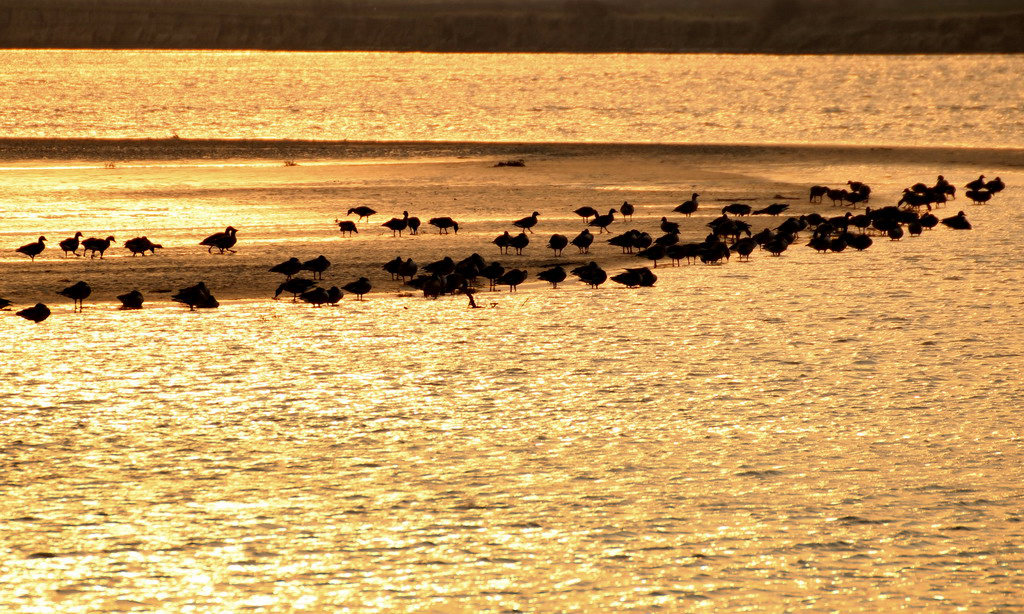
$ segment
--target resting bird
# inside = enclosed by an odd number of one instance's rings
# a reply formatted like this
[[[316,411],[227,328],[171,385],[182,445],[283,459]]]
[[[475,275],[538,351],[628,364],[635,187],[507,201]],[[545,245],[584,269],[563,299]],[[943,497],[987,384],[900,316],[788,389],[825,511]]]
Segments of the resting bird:
[[[661,219],[660,229],[667,234],[674,234],[678,235],[680,232],[680,227],[679,223],[673,222],[668,221],[666,217],[663,216]]]
[[[504,233],[495,238],[492,242],[499,247],[499,253],[507,254],[509,246],[510,246],[512,241],[512,237],[508,231],[504,231]]]
[[[503,275],[505,271],[503,266],[497,262],[491,262],[480,271],[480,276],[481,276],[489,280],[489,289],[494,291],[497,284],[497,280]]]
[[[99,253],[100,258],[103,259],[104,252],[109,248],[111,243],[116,242],[114,236],[108,236],[104,239],[91,237],[82,241],[83,252],[91,252],[91,258],[95,258],[95,254]]]
[[[570,243],[578,248],[580,254],[589,253],[589,248],[592,244],[594,240],[592,233],[589,230],[585,229],[579,233]]]
[[[993,194],[997,193],[1005,189],[1005,184],[1000,177],[996,177],[996,178],[992,180],[987,182],[984,186],[986,190]]]
[[[323,279],[323,273],[331,266],[331,262],[323,255],[319,255],[318,257],[307,261],[303,262],[301,266],[301,270],[306,270],[313,273],[313,279]]]
[[[155,254],[155,249],[163,249],[162,245],[154,243],[144,236],[130,239],[124,243],[124,247],[132,253],[133,257],[139,254],[144,255],[147,250],[152,254]]]
[[[611,280],[624,285],[629,288],[646,287],[650,287],[654,285],[657,279],[656,275],[645,266],[640,268],[634,268],[626,269],[625,272],[612,276]]]
[[[418,235],[418,230],[421,224],[420,218],[416,217],[408,217],[407,222],[408,228],[411,235]]]
[[[562,250],[568,245],[569,241],[566,236],[559,234],[553,234],[549,240],[548,247],[553,250],[555,256],[559,256],[562,254]]]
[[[589,263],[575,268],[570,272],[579,278],[583,282],[595,289],[607,280],[607,274],[594,260]]]
[[[367,206],[358,206],[349,209],[347,215],[352,215],[350,214],[356,213],[358,217],[357,221],[361,220],[365,217],[367,222],[369,222],[369,218],[373,215],[377,213],[375,210]]]
[[[293,302],[295,302],[300,294],[308,290],[316,283],[309,279],[292,277],[279,285],[273,297],[276,301],[281,294],[286,292],[293,295]]]
[[[91,294],[91,288],[87,282],[80,281],[56,293],[58,294],[73,299],[74,311],[81,311],[83,308],[82,302]]]
[[[303,267],[302,263],[297,257],[293,257],[285,261],[271,267],[268,271],[285,275],[287,280],[301,271]]]
[[[303,293],[300,296],[301,300],[311,304],[315,307],[319,307],[328,302],[329,300],[328,291],[320,287],[316,287]]]
[[[358,300],[363,300],[363,296],[371,291],[372,287],[369,281],[366,277],[360,277],[358,280],[348,283],[341,288],[346,292],[356,295]]]
[[[968,220],[967,220],[964,212],[960,211],[956,216],[945,218],[941,220],[942,224],[953,229],[969,230],[973,228]]]
[[[773,203],[761,209],[756,210],[752,212],[755,215],[769,215],[776,216],[787,210],[790,206],[788,204],[780,203]]]
[[[538,273],[537,276],[540,280],[546,281],[552,284],[552,288],[557,288],[558,283],[560,283],[565,280],[567,275],[565,270],[561,265],[557,265],[549,269],[544,270]]]
[[[459,228],[459,224],[450,217],[437,217],[429,219],[428,223],[439,229],[439,234],[448,234],[448,229],[452,229],[457,235]]]
[[[198,308],[215,308],[219,307],[219,303],[206,287],[205,283],[201,281],[196,285],[181,289],[171,297],[173,301],[179,302],[188,305],[191,312]]]
[[[979,178],[966,184],[965,188],[969,190],[979,190],[985,187],[986,184],[984,175],[980,175]]]
[[[624,201],[622,205],[619,208],[619,212],[623,217],[625,219],[630,219],[631,221],[632,216],[635,211],[635,206],[628,202],[629,201]]]
[[[19,311],[15,314],[21,317],[34,322],[39,323],[47,319],[51,313],[49,309],[45,304],[38,303],[34,306]]]
[[[74,236],[63,240],[58,243],[63,252],[65,257],[66,257],[68,253],[73,253],[77,256],[81,256],[76,252],[80,245],[79,238],[84,235],[80,232],[76,232]]]
[[[144,301],[144,298],[141,292],[137,290],[133,290],[129,292],[118,296],[117,297],[122,304],[120,308],[122,310],[136,310],[141,309]]]
[[[327,298],[328,296],[327,304],[335,305],[342,299],[343,295],[342,291],[336,286],[333,286],[327,290]]]
[[[212,253],[213,248],[219,249],[219,253],[223,254],[226,251],[237,253],[232,248],[237,242],[236,234],[238,230],[233,227],[229,226],[223,231],[209,236],[200,242],[200,245],[208,246],[208,253]]]
[[[516,250],[517,255],[522,255],[522,250],[527,247],[530,241],[526,233],[521,232],[521,233],[511,238],[508,246]]]
[[[535,210],[531,215],[520,219],[513,222],[513,225],[519,228],[527,231],[532,234],[532,229],[538,222],[539,213]]]
[[[45,236],[40,236],[38,240],[35,242],[24,245],[16,249],[15,251],[26,255],[30,257],[32,261],[38,255],[45,249],[45,243],[46,239]]]
[[[643,258],[648,259],[654,262],[654,267],[657,268],[657,261],[666,257],[667,253],[666,246],[658,244],[652,246],[637,253],[637,256]]]

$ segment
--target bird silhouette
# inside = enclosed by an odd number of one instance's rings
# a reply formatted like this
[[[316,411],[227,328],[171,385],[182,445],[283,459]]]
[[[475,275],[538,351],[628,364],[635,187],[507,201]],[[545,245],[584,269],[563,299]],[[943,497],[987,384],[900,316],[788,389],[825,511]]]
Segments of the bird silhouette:
[[[313,259],[303,262],[301,266],[301,270],[306,270],[312,272],[314,280],[323,279],[323,273],[331,266],[331,262],[323,255],[320,255]]]
[[[739,203],[733,203],[723,207],[722,210],[723,214],[731,214],[741,216],[749,215],[751,213],[752,209],[750,205]]]
[[[135,310],[142,309],[144,298],[141,292],[137,290],[132,290],[132,291],[117,296],[118,299],[122,304],[119,309],[124,310]]]
[[[80,243],[79,238],[84,235],[80,232],[76,232],[74,236],[63,240],[59,242],[59,246],[64,253],[64,257],[66,257],[68,253],[74,253],[77,257],[81,257],[77,252],[78,247],[79,249]]]
[[[508,231],[504,231],[504,233],[495,238],[492,242],[499,247],[499,253],[507,254],[512,241],[512,237]]]
[[[74,311],[81,311],[83,308],[83,302],[91,293],[91,288],[88,283],[81,281],[76,282],[76,283],[57,292],[57,294],[73,299]]]
[[[315,287],[299,295],[302,301],[311,304],[315,307],[319,307],[328,302],[329,300],[328,291],[319,287]]]
[[[29,256],[32,261],[45,249],[45,243],[46,239],[45,236],[40,236],[36,242],[31,243],[18,247],[15,251]]]
[[[208,253],[212,253],[212,248],[217,248],[222,255],[225,251],[236,253],[232,248],[236,243],[237,239],[236,235],[238,230],[229,225],[223,232],[216,233],[207,237],[200,242],[200,245],[208,246]]]
[[[625,200],[622,205],[619,208],[619,213],[624,217],[622,218],[631,220],[635,210],[634,205]]]
[[[448,234],[448,230],[451,229],[457,234],[459,229],[459,224],[450,217],[437,217],[429,219],[428,223],[440,229],[438,234]]]
[[[668,221],[666,217],[663,216],[661,219],[660,229],[667,234],[680,234],[680,227],[679,223]]]
[[[538,222],[539,213],[535,210],[531,215],[515,221],[511,224],[532,234],[532,229]]]
[[[350,215],[354,213],[357,214],[357,222],[365,218],[367,222],[369,222],[369,218],[373,215],[377,213],[375,210],[367,206],[359,206],[348,209],[347,215]]]
[[[590,206],[583,206],[574,210],[574,213],[581,217],[586,221],[589,222],[590,219],[598,214],[597,210]]]
[[[140,254],[144,256],[148,250],[151,254],[155,254],[155,249],[161,249],[164,247],[160,244],[155,244],[145,236],[130,239],[125,242],[124,247],[130,251],[133,257]]]
[[[340,233],[345,236],[350,236],[354,233],[358,234],[357,227],[355,223],[349,220],[341,220],[335,219],[335,223],[338,225]]]
[[[565,270],[560,264],[542,271],[537,274],[537,277],[552,284],[552,288],[557,288],[557,285],[565,280],[567,275]]]
[[[200,281],[196,285],[181,289],[170,298],[174,301],[179,302],[189,306],[191,312],[199,308],[215,308],[219,307],[219,303],[211,293],[204,282]]]
[[[359,279],[344,285],[342,289],[350,294],[355,294],[358,300],[363,300],[363,296],[371,291],[372,287],[367,277],[360,277]]]
[[[523,232],[511,238],[508,246],[516,250],[517,255],[522,255],[522,250],[527,247],[530,241],[528,235]]]
[[[273,297],[276,300],[282,293],[290,293],[293,297],[293,302],[297,301],[298,296],[314,286],[315,282],[309,279],[296,277],[291,277],[278,286]]]
[[[408,227],[408,222],[409,216],[408,211],[403,211],[403,218],[393,218],[382,224],[382,226],[392,230],[394,237],[396,232],[399,237],[401,236],[403,231]]]
[[[941,223],[949,228],[963,230],[968,230],[972,229],[972,226],[966,217],[964,211],[959,211],[957,215],[945,218],[941,220]]]
[[[418,231],[420,227],[421,223],[420,218],[412,216],[414,217],[408,217],[407,222],[408,228],[411,235],[418,235]]]
[[[617,209],[611,208],[607,214],[596,216],[588,225],[600,228],[599,234],[605,232],[607,228],[614,220],[614,215]]]
[[[287,260],[271,267],[268,271],[285,275],[287,280],[289,279],[301,271],[303,267],[302,263],[297,257],[292,257]]]
[[[37,303],[36,305],[16,312],[16,315],[39,324],[50,316],[50,309],[45,304]]]
[[[562,254],[562,250],[569,244],[569,240],[565,235],[557,234],[553,234],[550,238],[548,244],[548,248],[552,249],[555,256],[559,256]]]
[[[83,240],[81,244],[84,252],[90,252],[90,258],[94,258],[98,252],[100,259],[103,259],[104,253],[110,246],[111,243],[116,242],[114,236],[108,236],[104,239],[92,237]]]
[[[506,272],[495,282],[499,285],[509,285],[509,292],[516,292],[517,288],[527,277],[526,271],[519,269],[512,269]]]
[[[685,215],[688,217],[698,209],[698,201],[699,193],[692,193],[690,199],[682,203],[673,209],[674,212],[680,213]]]
[[[0,310],[5,310],[9,308],[13,303],[10,300],[0,297]]]
[[[577,277],[581,281],[595,289],[607,280],[607,274],[594,260],[586,264],[572,269],[571,273]]]
[[[580,254],[589,253],[589,249],[594,240],[594,237],[588,229],[584,229],[574,238],[569,242],[578,248]]]
[[[752,212],[755,215],[768,215],[777,216],[788,209],[790,205],[783,203],[773,203],[761,209],[756,210]]]

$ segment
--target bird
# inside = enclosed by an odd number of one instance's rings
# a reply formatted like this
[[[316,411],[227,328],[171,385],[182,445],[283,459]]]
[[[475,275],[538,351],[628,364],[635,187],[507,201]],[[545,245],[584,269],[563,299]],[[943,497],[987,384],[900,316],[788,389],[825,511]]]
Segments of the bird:
[[[667,234],[674,234],[678,235],[680,232],[680,227],[679,223],[673,222],[668,221],[666,217],[663,216],[661,219],[660,229]]]
[[[651,270],[646,267],[628,268],[622,273],[611,277],[611,279],[630,288],[643,287],[651,287],[657,282],[657,277]]]
[[[570,243],[566,236],[559,234],[553,234],[550,238],[548,244],[548,248],[552,249],[555,256],[559,256],[562,254],[562,250]]]
[[[592,244],[594,240],[592,233],[588,229],[584,229],[574,238],[569,242],[578,248],[580,254],[589,253],[589,248]]]
[[[331,266],[331,262],[323,255],[320,255],[313,259],[306,261],[301,264],[301,270],[306,270],[313,273],[313,279],[323,279],[323,273]]]
[[[965,188],[968,190],[979,190],[985,187],[986,184],[984,175],[980,175],[979,178],[966,184]]]
[[[539,213],[535,210],[531,215],[512,222],[512,224],[518,228],[528,231],[532,234],[532,229],[538,222]]]
[[[447,256],[437,261],[429,263],[423,267],[424,271],[442,277],[452,274],[456,268],[456,263],[451,257]]]
[[[756,210],[752,212],[755,215],[768,215],[777,216],[789,208],[789,204],[779,203],[773,203],[761,209]]]
[[[584,220],[589,222],[590,219],[598,214],[597,210],[590,206],[583,206],[574,210],[574,213],[583,218]]]
[[[363,300],[363,296],[368,293],[369,293],[372,287],[367,277],[361,277],[357,280],[346,284],[341,288],[346,292],[356,295],[358,300]]]
[[[411,235],[418,235],[418,231],[421,224],[420,218],[412,216],[414,217],[408,217],[407,222],[408,228]]]
[[[594,260],[589,263],[572,269],[571,273],[579,278],[583,282],[595,289],[607,280],[607,274]]]
[[[311,304],[315,307],[319,307],[328,302],[329,300],[328,291],[320,287],[315,287],[299,295],[301,300]]]
[[[436,217],[431,219],[427,222],[439,229],[439,234],[448,234],[448,229],[452,229],[457,235],[459,228],[459,224],[450,217]]]
[[[133,257],[140,254],[144,256],[145,252],[148,251],[152,254],[155,254],[155,249],[163,249],[162,245],[154,243],[145,236],[130,239],[125,242],[124,247],[132,253]]]
[[[552,284],[552,288],[557,288],[558,283],[560,283],[565,280],[567,275],[565,270],[560,264],[542,271],[537,274],[537,277]]]
[[[359,234],[355,223],[349,220],[340,220],[336,219],[335,222],[339,227],[339,232],[344,235],[349,236],[353,233]]]
[[[78,282],[57,292],[57,294],[73,299],[74,311],[81,311],[83,308],[82,302],[91,294],[91,288],[87,282],[83,281]]]
[[[665,245],[656,244],[637,253],[637,256],[643,258],[648,259],[654,262],[654,267],[657,268],[657,261],[666,257],[667,251]]]
[[[375,210],[367,206],[359,206],[348,209],[347,215],[352,215],[350,214],[356,213],[358,217],[356,221],[360,221],[365,217],[367,222],[369,222],[369,218],[373,215],[377,213]]]
[[[810,188],[809,195],[809,202],[821,202],[823,197],[826,195],[830,188],[826,186],[815,185]]]
[[[508,246],[516,250],[517,255],[522,255],[522,250],[527,247],[530,241],[527,234],[523,232],[511,238]]]
[[[941,220],[942,224],[953,229],[968,230],[973,229],[970,223],[966,218],[964,211],[959,211],[956,216],[948,217]]]
[[[64,253],[65,258],[68,253],[74,253],[75,255],[81,257],[77,252],[78,247],[79,249],[80,243],[79,238],[84,235],[80,232],[76,232],[74,236],[63,240],[59,242],[59,246]]]
[[[741,216],[749,215],[752,210],[751,206],[741,203],[733,203],[723,207],[722,210],[723,214],[731,214]]]
[[[0,310],[5,310],[9,308],[13,303],[10,300],[0,297]]]
[[[237,229],[229,225],[224,231],[209,236],[201,241],[200,245],[208,246],[208,253],[212,253],[213,248],[218,248],[221,255],[226,251],[236,253],[232,248],[236,244],[237,238],[236,239]]]
[[[174,301],[179,302],[189,306],[191,312],[198,308],[215,308],[219,307],[219,303],[211,293],[204,282],[200,281],[196,285],[181,289],[170,298]]]
[[[480,270],[480,276],[481,276],[489,280],[489,289],[494,291],[497,284],[497,280],[503,275],[505,271],[503,266],[497,262],[491,262]]]
[[[412,277],[415,276],[419,266],[410,258],[408,258],[397,267],[397,274],[403,281]]]
[[[342,299],[343,295],[342,291],[336,286],[333,286],[327,290],[327,304],[335,305]]]
[[[965,191],[965,195],[972,200],[973,204],[982,204],[989,201],[992,197],[992,193],[983,189],[979,189],[977,190],[969,190]]]
[[[690,199],[682,203],[673,209],[673,212],[682,213],[688,217],[698,209],[698,201],[699,193],[692,193]]]
[[[45,236],[40,236],[36,242],[30,243],[17,248],[15,251],[26,255],[30,257],[32,261],[45,249],[45,243],[46,239]]]
[[[504,233],[495,238],[492,242],[499,247],[499,253],[503,254],[507,253],[512,241],[512,237],[508,231],[504,231]]]
[[[136,310],[141,309],[144,301],[144,298],[141,292],[137,290],[133,290],[129,292],[118,296],[117,297],[122,304],[119,309],[124,310]]]
[[[36,305],[16,312],[16,315],[39,324],[50,316],[50,309],[45,304],[37,303]]]
[[[527,272],[521,269],[512,269],[507,271],[496,281],[497,285],[508,285],[510,293],[517,291],[517,286],[521,284],[527,277]]]
[[[83,252],[90,252],[93,259],[98,252],[101,259],[103,259],[104,252],[109,248],[111,243],[116,242],[114,236],[108,236],[104,239],[91,237],[82,241]]]
[[[608,214],[600,215],[596,216],[588,225],[600,228],[599,234],[605,232],[607,228],[614,220],[614,215],[617,211],[613,208],[609,210]]]
[[[408,211],[403,211],[403,218],[393,218],[382,224],[382,226],[392,230],[393,237],[397,231],[399,238],[402,233],[408,226],[408,217],[409,219]]]
[[[992,180],[987,182],[984,187],[988,191],[993,194],[997,193],[1005,189],[1005,184],[1000,177],[996,177],[996,178]]]
[[[308,290],[315,285],[315,282],[309,279],[296,277],[291,277],[278,286],[273,297],[276,301],[281,294],[286,292],[293,295],[293,302],[295,302],[300,294]]]
[[[756,240],[750,237],[746,237],[735,242],[729,249],[739,255],[741,260],[749,260],[749,256],[758,245]]]
[[[635,211],[635,206],[628,202],[629,201],[624,201],[622,205],[619,208],[619,212],[625,220],[627,218],[631,220],[632,216]]]
[[[268,271],[285,275],[287,280],[298,273],[302,270],[302,263],[297,257],[292,257],[287,260],[271,267]]]

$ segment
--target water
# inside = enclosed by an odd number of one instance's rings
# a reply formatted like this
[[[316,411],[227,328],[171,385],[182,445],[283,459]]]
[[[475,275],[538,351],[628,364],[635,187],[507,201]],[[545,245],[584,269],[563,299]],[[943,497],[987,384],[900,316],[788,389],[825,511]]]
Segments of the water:
[[[269,139],[697,143],[824,143],[990,147],[1024,147],[1024,56],[807,56],[338,53],[36,51],[0,51],[0,97],[5,103],[0,135],[34,137],[102,137],[264,138]]]
[[[597,611],[615,610],[1014,611],[1024,607],[1024,465],[1021,461],[1024,346],[1021,173],[1014,157],[978,150],[979,161],[849,159],[844,155],[648,153],[620,157],[533,155],[524,169],[492,169],[497,149],[480,159],[305,162],[294,168],[262,160],[129,162],[109,170],[94,162],[13,160],[1,167],[0,295],[50,302],[55,314],[38,327],[2,313],[0,367],[0,604],[14,611]],[[896,243],[878,238],[870,251],[823,255],[797,245],[778,259],[756,252],[751,262],[659,268],[654,289],[548,287],[531,279],[517,294],[480,292],[481,309],[468,310],[463,296],[430,301],[402,292],[374,269],[375,294],[325,310],[267,299],[277,281],[265,268],[289,255],[326,253],[335,263],[327,282],[341,282],[402,252],[422,263],[444,254],[497,256],[489,239],[535,207],[542,213],[537,237],[520,262],[532,273],[554,258],[541,246],[549,233],[577,231],[574,206],[638,203],[634,226],[653,232],[662,216],[695,188],[706,201],[696,216],[679,220],[692,237],[733,198],[763,205],[786,193],[794,211],[841,211],[804,202],[806,184],[861,178],[874,185],[876,205],[894,202],[903,186],[941,172],[959,185],[981,173],[1000,174],[1010,187],[983,208],[960,200],[938,211],[941,218],[964,207],[976,230],[963,233],[941,228]],[[167,244],[157,256],[134,260],[115,248],[104,262],[45,255],[33,264],[9,249],[41,230],[58,237],[75,227],[121,235],[146,234]],[[372,204],[385,219],[404,206],[422,217],[456,212],[467,222],[458,235],[391,238],[369,224],[353,239],[341,239],[331,221],[356,201]],[[189,313],[155,290],[200,276],[216,291],[239,285],[215,312]],[[207,229],[230,222],[241,228],[238,256],[211,257],[195,244]],[[51,293],[81,277],[97,288],[82,315]],[[117,312],[112,296],[139,282],[151,301],[139,312]],[[600,240],[590,256],[565,255],[565,262],[599,259],[611,270],[635,263]],[[206,136],[230,125],[218,111],[197,116]],[[218,66],[249,54],[176,54]],[[925,58],[866,58],[867,63],[922,63]],[[937,58],[938,65],[1003,59]],[[974,132],[963,129],[950,142],[968,144]],[[275,123],[293,139],[309,135]],[[648,55],[635,62],[677,62]],[[251,54],[284,62],[287,54]]]

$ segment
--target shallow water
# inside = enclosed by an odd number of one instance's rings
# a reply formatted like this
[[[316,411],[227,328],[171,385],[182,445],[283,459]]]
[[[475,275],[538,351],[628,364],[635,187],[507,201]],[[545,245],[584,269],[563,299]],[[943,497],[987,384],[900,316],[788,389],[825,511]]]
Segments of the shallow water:
[[[1024,56],[764,56],[760,55],[309,53],[198,51],[100,51],[0,50],[0,98],[6,103],[0,126],[3,136],[137,138],[241,138],[343,140],[672,143],[830,143],[918,146],[1024,147]]]
[[[1024,503],[1021,459],[1022,267],[1016,189],[998,204],[970,209],[974,232],[939,229],[899,242],[880,241],[868,252],[820,255],[807,248],[722,266],[658,267],[658,286],[645,290],[524,287],[523,291],[480,294],[484,309],[467,310],[464,300],[377,295],[325,309],[266,301],[230,301],[214,313],[189,313],[163,302],[136,313],[94,304],[79,316],[62,309],[40,327],[2,316],[0,460],[3,464],[1,602],[25,611],[308,609],[488,611],[654,609],[1017,610],[1024,587]]]

